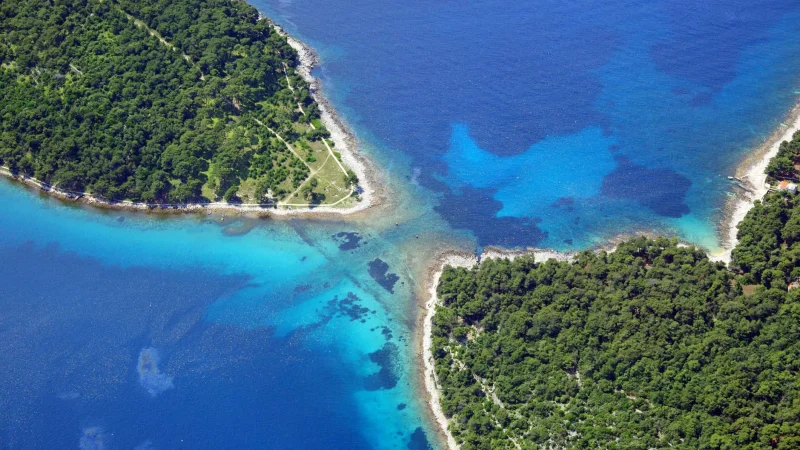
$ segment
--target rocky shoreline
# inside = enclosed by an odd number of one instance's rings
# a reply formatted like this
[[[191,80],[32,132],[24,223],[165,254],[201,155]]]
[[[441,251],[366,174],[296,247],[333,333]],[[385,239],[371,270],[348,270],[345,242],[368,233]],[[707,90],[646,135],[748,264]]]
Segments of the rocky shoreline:
[[[460,448],[448,428],[448,420],[441,406],[440,401],[441,390],[435,373],[433,355],[431,350],[432,344],[432,320],[439,302],[436,291],[442,274],[446,266],[471,268],[478,264],[478,258],[474,255],[467,252],[451,251],[440,254],[436,259],[436,264],[429,266],[426,276],[427,299],[424,303],[424,314],[422,327],[421,352],[423,385],[426,393],[428,409],[436,424],[437,428],[445,443],[448,450],[454,450]]]
[[[755,200],[761,200],[769,190],[766,180],[765,170],[771,159],[776,156],[782,142],[791,140],[794,133],[800,131],[800,102],[788,114],[781,124],[762,144],[749,154],[738,166],[734,176],[741,181],[747,189],[741,194],[729,199],[724,207],[719,230],[723,251],[708,255],[713,260],[727,263],[731,262],[731,252],[738,242],[737,236],[738,225],[754,205]]]
[[[537,262],[552,259],[560,261],[572,261],[578,252],[560,252],[549,249],[505,249],[498,247],[487,247],[480,256],[456,251],[444,252],[438,255],[426,274],[426,288],[427,298],[423,305],[424,312],[420,353],[423,365],[423,380],[427,398],[428,408],[436,423],[440,433],[444,437],[448,450],[454,450],[460,448],[448,428],[448,421],[439,403],[441,393],[435,373],[433,356],[431,351],[432,339],[432,321],[438,300],[436,291],[445,266],[472,268],[486,259],[508,258],[512,260],[520,256],[535,255]],[[782,142],[791,140],[794,133],[800,131],[800,103],[790,111],[781,127],[776,130],[736,168],[736,176],[746,188],[745,193],[729,200],[726,205],[720,227],[723,244],[723,252],[708,255],[710,259],[726,263],[730,262],[731,252],[738,242],[737,237],[738,225],[754,205],[754,201],[762,199],[769,190],[766,180],[765,170],[769,162],[777,153]],[[619,242],[633,235],[620,235],[591,250],[613,252]],[[648,237],[656,237],[650,233],[640,233]],[[681,243],[686,246],[694,244]]]
[[[0,166],[0,175],[30,187],[37,188],[42,192],[61,201],[90,206],[94,208],[135,212],[143,212],[161,214],[187,214],[205,212],[210,213],[235,214],[245,214],[258,217],[331,219],[350,215],[360,212],[377,205],[377,203],[359,204],[349,208],[341,208],[321,206],[311,208],[279,206],[264,204],[233,204],[221,202],[174,204],[162,203],[149,203],[126,201],[110,201],[94,196],[90,193],[63,190],[34,178],[12,173],[7,167]]]
[[[440,400],[441,391],[435,372],[433,355],[431,351],[432,341],[432,320],[439,301],[436,291],[442,274],[446,266],[472,268],[486,259],[506,258],[511,260],[521,256],[534,255],[537,260],[542,261],[553,259],[561,261],[571,261],[577,253],[571,252],[567,253],[546,249],[533,249],[507,250],[495,247],[489,247],[479,256],[469,252],[453,250],[441,252],[434,258],[434,262],[428,266],[424,282],[426,299],[420,304],[423,309],[422,322],[422,339],[418,340],[420,348],[418,353],[422,362],[421,372],[428,410],[436,424],[439,433],[445,443],[448,450],[455,450],[460,448],[448,428],[448,420],[441,407]],[[599,251],[608,249],[604,247],[596,249]]]

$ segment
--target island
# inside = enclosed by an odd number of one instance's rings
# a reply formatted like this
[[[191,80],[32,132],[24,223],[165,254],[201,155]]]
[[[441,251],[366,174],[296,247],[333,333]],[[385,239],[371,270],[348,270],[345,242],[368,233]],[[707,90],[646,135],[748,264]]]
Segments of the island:
[[[215,0],[108,0],[4,2],[0,7],[0,82],[0,162],[4,174],[18,177],[55,194],[109,204],[170,205],[202,204],[249,205],[294,208],[318,206],[353,207],[361,192],[355,159],[337,148],[315,96],[296,48],[283,32],[244,1]]]
[[[800,227],[800,201],[792,179],[797,177],[800,132],[789,142],[783,142],[765,170],[773,187],[762,200],[756,202],[738,226],[738,242],[729,265],[711,261],[704,251],[673,239],[638,237],[619,243],[613,251],[585,251],[565,258],[540,260],[533,256],[487,259],[476,265],[461,260],[462,267],[446,266],[440,276],[434,297],[435,311],[426,329],[435,385],[433,407],[453,449],[587,448],[622,449],[787,449],[800,447]]]

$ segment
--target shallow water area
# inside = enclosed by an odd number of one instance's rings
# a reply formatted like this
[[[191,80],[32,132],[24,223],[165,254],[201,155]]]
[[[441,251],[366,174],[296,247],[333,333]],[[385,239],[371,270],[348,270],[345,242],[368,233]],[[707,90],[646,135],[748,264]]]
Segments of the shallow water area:
[[[325,93],[361,137],[375,145],[381,164],[402,167],[429,192],[421,197],[454,228],[471,232],[480,246],[533,247],[578,250],[600,244],[620,234],[644,231],[674,235],[713,250],[721,245],[717,228],[727,198],[736,188],[728,179],[744,156],[769,136],[796,102],[800,80],[800,5],[793,1],[681,1],[539,2],[437,2],[414,0],[387,7],[381,3],[310,0],[254,0],[254,5],[319,51],[323,63],[318,71]]]
[[[214,216],[160,217],[67,206],[58,200],[45,198],[8,181],[1,181],[0,192],[4,213],[0,218],[0,250],[4,256],[0,274],[5,294],[0,301],[0,337],[6,347],[0,358],[0,440],[10,448],[178,448],[426,448],[422,406],[416,398],[410,288],[403,262],[380,234],[362,227],[360,241],[343,250],[336,234],[355,232],[348,223],[263,220],[248,224],[249,232],[226,233],[228,225],[239,229],[245,224]],[[399,279],[391,293],[370,275],[369,262],[379,257]]]

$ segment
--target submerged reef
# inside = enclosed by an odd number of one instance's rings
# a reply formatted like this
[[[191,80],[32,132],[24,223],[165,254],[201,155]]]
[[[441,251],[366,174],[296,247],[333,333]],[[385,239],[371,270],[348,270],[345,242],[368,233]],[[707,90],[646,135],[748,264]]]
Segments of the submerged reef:
[[[139,376],[139,382],[152,397],[156,397],[163,392],[174,387],[173,382],[173,378],[160,372],[159,365],[160,358],[156,348],[143,348],[139,355],[137,369]]]
[[[94,426],[96,427],[89,427],[84,429],[79,442],[79,448],[82,450],[101,450],[104,448],[105,436],[102,428]]]
[[[389,272],[389,265],[381,259],[377,258],[369,263],[369,274],[374,280],[390,293],[394,293],[394,287],[399,278],[397,274]]]

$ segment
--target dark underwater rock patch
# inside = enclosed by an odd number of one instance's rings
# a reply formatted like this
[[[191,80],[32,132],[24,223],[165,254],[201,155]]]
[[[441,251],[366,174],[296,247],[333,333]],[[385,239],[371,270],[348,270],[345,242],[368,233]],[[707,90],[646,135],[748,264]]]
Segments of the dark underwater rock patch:
[[[479,246],[485,246],[490,245],[509,248],[535,246],[547,237],[547,233],[536,225],[541,222],[541,218],[521,217],[497,217],[497,213],[503,208],[502,202],[492,198],[496,194],[496,189],[479,189],[465,186],[458,195],[448,191],[442,198],[439,205],[434,208],[453,228],[471,230],[476,236]]]
[[[332,236],[334,240],[338,242],[338,248],[343,251],[352,250],[358,248],[361,244],[362,238],[359,233],[355,232],[340,232],[333,235]]]
[[[390,293],[394,293],[393,289],[396,283],[399,279],[398,275],[389,272],[389,265],[381,259],[377,258],[369,263],[369,274],[374,280]]]
[[[575,201],[575,197],[560,197],[550,206],[553,208],[563,208],[570,212],[574,211]]]
[[[348,317],[353,321],[360,320],[364,321],[364,317],[366,317],[370,311],[369,308],[364,307],[360,304],[361,300],[358,296],[351,292],[349,292],[345,298],[339,300],[338,296],[328,301],[324,316],[332,318],[337,316]]]
[[[364,383],[365,389],[371,391],[394,388],[397,384],[399,377],[397,368],[398,360],[398,349],[396,345],[392,343],[386,343],[381,349],[369,354],[370,360],[380,366],[379,371],[370,375],[365,378]]]

